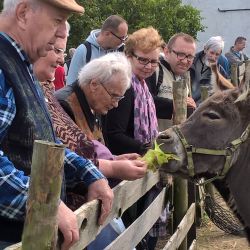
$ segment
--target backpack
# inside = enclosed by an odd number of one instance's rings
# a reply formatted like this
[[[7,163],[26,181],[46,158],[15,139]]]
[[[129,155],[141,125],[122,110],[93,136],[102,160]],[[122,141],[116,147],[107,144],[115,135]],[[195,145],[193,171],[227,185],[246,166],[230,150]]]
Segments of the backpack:
[[[87,50],[86,55],[86,64],[90,61],[91,57],[91,52],[92,54],[91,47],[91,43],[86,40],[83,44],[84,44]],[[119,52],[123,52],[124,48],[124,45],[122,46],[118,49]]]

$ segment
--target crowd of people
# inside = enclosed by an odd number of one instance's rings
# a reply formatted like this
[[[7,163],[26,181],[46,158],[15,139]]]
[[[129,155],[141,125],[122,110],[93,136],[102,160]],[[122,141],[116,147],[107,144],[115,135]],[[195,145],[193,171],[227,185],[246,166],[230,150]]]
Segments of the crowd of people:
[[[210,86],[211,74],[211,64],[216,64],[220,73],[226,78],[230,78],[230,68],[232,63],[241,63],[249,58],[242,52],[246,45],[246,38],[238,37],[228,53],[223,56],[224,42],[221,36],[210,37],[201,52],[196,53],[196,40],[186,33],[175,33],[166,44],[157,30],[152,27],[141,28],[128,36],[128,23],[120,15],[111,15],[103,23],[101,28],[90,32],[89,37],[76,48],[71,48],[69,60],[65,61],[67,42],[70,26],[67,20],[71,13],[83,13],[85,9],[73,0],[4,0],[0,20],[0,130],[1,138],[0,159],[1,165],[0,170],[0,249],[21,240],[30,180],[31,162],[34,140],[43,140],[65,144],[64,178],[58,212],[58,226],[64,239],[61,249],[68,249],[80,239],[76,217],[73,211],[87,201],[98,199],[103,203],[98,223],[102,225],[112,208],[113,196],[112,188],[122,180],[134,180],[144,177],[147,171],[147,164],[139,158],[151,147],[159,132],[171,126],[174,111],[173,98],[173,85],[175,80],[191,78],[188,88],[187,108],[195,109],[201,100],[201,86]],[[161,186],[157,185],[144,196],[118,220],[114,220],[104,228],[94,241],[88,246],[89,250],[103,249],[118,235],[114,227],[114,223],[122,230],[133,222],[151,202],[161,190]],[[166,208],[159,219],[136,249],[155,249],[158,236],[166,234],[166,221],[167,213]]]

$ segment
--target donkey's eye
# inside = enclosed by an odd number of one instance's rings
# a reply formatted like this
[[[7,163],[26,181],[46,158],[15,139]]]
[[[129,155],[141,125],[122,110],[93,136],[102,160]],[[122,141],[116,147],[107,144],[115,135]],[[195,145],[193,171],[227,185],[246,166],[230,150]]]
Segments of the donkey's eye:
[[[219,114],[217,112],[213,111],[208,111],[210,112],[206,112],[205,111],[204,116],[212,120],[216,120],[221,118]]]

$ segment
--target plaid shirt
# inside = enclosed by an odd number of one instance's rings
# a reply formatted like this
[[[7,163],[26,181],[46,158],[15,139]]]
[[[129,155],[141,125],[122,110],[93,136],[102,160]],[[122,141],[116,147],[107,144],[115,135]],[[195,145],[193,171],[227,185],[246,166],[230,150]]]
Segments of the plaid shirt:
[[[24,175],[23,171],[19,171],[9,160],[0,149],[0,214],[1,216],[19,220],[24,218],[25,214],[25,210],[30,178]],[[68,149],[65,149],[65,162],[64,166],[66,186],[71,187],[82,181],[87,185],[89,185],[95,181],[104,177],[93,164],[92,162],[79,156]],[[11,125],[16,113],[16,109],[15,100],[12,88],[9,86],[1,69],[0,70],[0,143],[8,132],[8,129]],[[1,35],[5,37],[16,50],[20,56],[22,60],[26,65],[31,78],[35,81],[35,78],[33,74],[32,66],[29,62],[25,53],[15,41],[2,32]]]

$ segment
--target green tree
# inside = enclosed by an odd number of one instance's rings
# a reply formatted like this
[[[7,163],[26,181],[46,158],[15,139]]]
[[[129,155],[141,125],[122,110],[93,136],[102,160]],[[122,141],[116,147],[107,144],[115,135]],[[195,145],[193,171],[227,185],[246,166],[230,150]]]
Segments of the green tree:
[[[103,21],[111,14],[118,14],[124,17],[127,21],[129,25],[129,33],[141,28],[144,27],[152,26],[159,31],[165,41],[167,41],[175,32],[184,32],[189,34],[196,38],[199,31],[204,31],[204,27],[201,22],[202,20],[200,13],[200,11],[189,5],[183,5],[181,0],[79,0],[78,2],[85,7],[85,12],[83,16],[73,15],[69,20],[71,27],[70,36],[68,42],[68,47],[76,47],[86,39],[91,30],[100,28]]]

